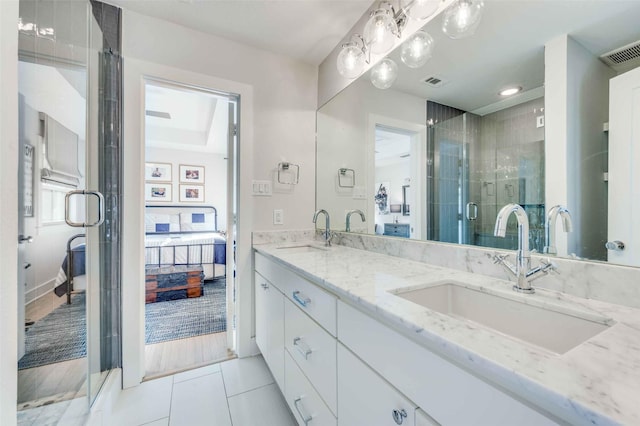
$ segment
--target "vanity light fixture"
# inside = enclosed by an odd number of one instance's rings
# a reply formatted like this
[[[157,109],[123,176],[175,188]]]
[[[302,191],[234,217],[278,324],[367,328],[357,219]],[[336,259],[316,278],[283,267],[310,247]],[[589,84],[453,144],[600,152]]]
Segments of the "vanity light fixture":
[[[367,57],[367,50],[363,39],[359,34],[354,34],[349,42],[343,44],[337,59],[337,68],[339,73],[343,76],[350,79],[358,77],[362,72],[366,63],[370,63]]]
[[[483,0],[458,0],[450,6],[444,11],[444,16],[442,26],[442,31],[449,37],[453,39],[459,39],[467,37],[473,34],[479,23],[481,18],[484,6]]]
[[[413,19],[418,20],[422,20],[426,19],[432,15],[436,12],[442,0],[401,0],[401,8],[405,11],[406,15]]]
[[[374,66],[371,70],[370,78],[373,85],[377,88],[382,89],[386,89],[390,87],[395,81],[397,77],[398,73],[398,68],[396,63],[392,60],[388,58],[384,58],[384,59]]]
[[[433,38],[426,32],[421,30],[417,32],[410,37],[402,44],[401,51],[401,59],[404,64],[411,68],[418,68],[422,66],[431,58],[434,44]]]
[[[499,95],[505,97],[514,95],[522,91],[522,87],[518,86],[514,86],[516,87],[509,87],[504,89],[499,92]]]
[[[396,18],[394,9],[392,5],[385,1],[379,3],[377,9],[371,12],[370,17],[365,26],[364,31],[364,38],[371,53],[376,54],[385,54],[394,46],[396,39],[400,37],[401,33],[401,27],[404,22],[405,18],[404,12],[401,12],[401,17]]]

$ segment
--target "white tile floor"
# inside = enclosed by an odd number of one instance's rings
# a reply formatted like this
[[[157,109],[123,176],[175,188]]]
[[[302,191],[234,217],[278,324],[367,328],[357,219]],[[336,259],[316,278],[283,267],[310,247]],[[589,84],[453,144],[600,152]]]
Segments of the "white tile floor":
[[[119,397],[108,425],[129,426],[196,426],[200,425],[217,426],[295,426],[296,422],[261,356],[237,359],[145,382],[137,387],[123,390]],[[86,400],[73,400],[79,403],[68,401],[64,407],[60,406],[54,410],[52,406],[25,411],[18,415],[19,425],[50,425],[81,426],[86,418],[81,413],[71,409],[74,404],[84,407]]]

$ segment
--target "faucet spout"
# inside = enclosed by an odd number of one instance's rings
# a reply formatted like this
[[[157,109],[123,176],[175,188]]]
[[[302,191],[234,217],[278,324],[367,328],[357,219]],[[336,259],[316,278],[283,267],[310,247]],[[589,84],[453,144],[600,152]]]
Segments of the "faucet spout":
[[[314,213],[313,218],[313,223],[316,224],[318,217],[321,213],[325,215],[325,229],[324,233],[325,243],[326,246],[330,246],[331,235],[330,226],[330,219],[329,214],[326,210],[322,209],[319,209]]]
[[[494,236],[505,238],[506,234],[507,223],[512,212],[516,217],[518,224],[518,248],[515,267],[509,268],[505,262],[504,258],[498,260],[498,262],[506,266],[508,270],[515,274],[517,279],[517,285],[513,287],[517,291],[528,293],[533,293],[534,289],[530,286],[531,275],[528,275],[530,271],[531,261],[529,246],[529,224],[528,217],[525,211],[519,204],[511,203],[506,205],[498,212],[494,232]]]
[[[357,213],[360,215],[362,222],[365,222],[365,217],[364,213],[360,210],[359,209],[355,209],[347,212],[346,217],[346,227],[345,231],[350,233],[350,223],[351,215],[355,213]]]
[[[571,215],[565,206],[559,205],[555,205],[549,209],[545,226],[545,240],[546,244],[544,248],[544,252],[550,254],[557,254],[556,239],[556,224],[559,215],[562,219],[563,228],[564,232],[571,232],[573,227]]]

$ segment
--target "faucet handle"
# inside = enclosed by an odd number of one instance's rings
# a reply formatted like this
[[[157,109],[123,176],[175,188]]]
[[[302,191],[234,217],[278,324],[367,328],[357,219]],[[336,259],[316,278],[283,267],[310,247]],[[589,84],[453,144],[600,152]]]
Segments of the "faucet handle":
[[[557,265],[548,258],[540,260],[540,267],[543,272],[561,274],[558,270]]]
[[[496,252],[493,256],[494,264],[502,264],[508,256],[508,254],[501,254]]]

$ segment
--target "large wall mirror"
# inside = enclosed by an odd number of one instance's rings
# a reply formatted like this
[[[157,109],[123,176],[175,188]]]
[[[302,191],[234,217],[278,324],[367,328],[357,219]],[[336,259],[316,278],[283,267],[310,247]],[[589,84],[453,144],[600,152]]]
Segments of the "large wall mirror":
[[[609,126],[618,121],[611,81],[622,75],[637,74],[640,81],[640,1],[593,2],[577,1],[486,1],[481,23],[471,37],[454,40],[443,34],[438,16],[422,28],[435,40],[432,58],[421,68],[409,68],[401,61],[400,47],[387,55],[398,65],[398,78],[390,88],[382,90],[373,86],[367,71],[317,111],[317,207],[329,210],[334,229],[345,229],[345,213],[354,208],[365,212],[366,222],[351,218],[351,231],[505,249],[517,249],[516,221],[511,217],[506,238],[493,236],[497,212],[508,203],[520,204],[528,214],[530,229],[530,247],[536,251],[577,258],[640,266],[634,242],[632,211],[640,213],[640,200],[634,201],[632,173],[623,177],[609,171],[634,168],[616,163],[634,161],[627,155],[611,152]],[[572,232],[565,234],[560,220],[554,249],[550,250],[544,227],[551,206],[565,206],[572,216]],[[636,43],[635,57],[613,65],[601,56]],[[499,92],[508,88],[518,88],[518,93],[506,97]],[[606,242],[621,241],[627,245],[624,252]],[[346,186],[340,170],[354,171]],[[629,212],[622,221],[616,214],[621,210]],[[617,224],[627,222],[626,228],[616,229]],[[622,201],[639,204],[630,207]]]

